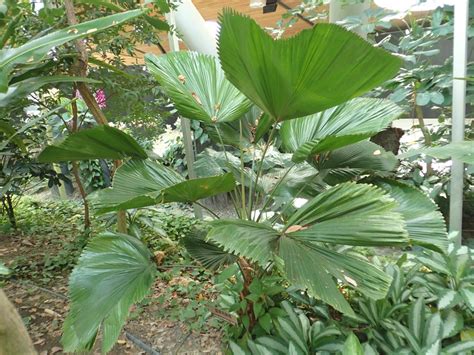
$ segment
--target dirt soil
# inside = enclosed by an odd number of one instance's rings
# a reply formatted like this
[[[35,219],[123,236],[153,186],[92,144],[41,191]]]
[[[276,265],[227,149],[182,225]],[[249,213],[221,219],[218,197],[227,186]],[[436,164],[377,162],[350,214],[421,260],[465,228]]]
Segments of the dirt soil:
[[[49,283],[41,284],[34,280],[18,279],[12,278],[3,283],[3,288],[6,294],[16,307],[23,319],[34,344],[40,355],[63,354],[60,342],[62,325],[68,309],[67,294],[67,275],[57,273]],[[206,333],[202,333],[198,331],[190,331],[187,325],[178,321],[156,318],[155,313],[160,305],[156,302],[151,302],[147,305],[140,307],[140,312],[127,323],[117,343],[109,354],[143,354],[147,353],[127,337],[127,333],[133,337],[138,339],[160,354],[222,354],[221,335],[217,330]],[[31,256],[32,262],[37,258],[43,257],[45,253],[53,253],[58,246],[41,238],[34,238],[25,235],[17,236],[10,236],[0,235],[0,259],[8,265],[19,256]],[[151,299],[158,298],[167,286],[166,282],[158,280],[154,286]],[[92,354],[100,354],[100,348],[97,344]]]

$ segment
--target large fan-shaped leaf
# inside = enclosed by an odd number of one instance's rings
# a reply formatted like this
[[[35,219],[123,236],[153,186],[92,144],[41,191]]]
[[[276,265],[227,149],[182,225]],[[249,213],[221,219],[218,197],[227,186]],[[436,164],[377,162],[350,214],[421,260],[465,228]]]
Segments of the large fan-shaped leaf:
[[[311,242],[324,242],[347,245],[366,245],[366,246],[407,244],[408,240],[404,221],[401,214],[396,211],[397,203],[380,189],[366,184],[344,183],[325,191],[307,203],[301,208],[288,220],[286,228],[288,233],[301,240]]]
[[[419,244],[429,248],[434,246],[436,250],[446,250],[449,243],[444,219],[436,204],[427,196],[421,191],[411,186],[396,181],[384,179],[379,179],[372,182],[387,191],[398,203],[397,211],[401,213],[406,223],[406,230],[408,231],[409,237],[415,244]]]
[[[84,37],[102,30],[122,23],[143,14],[143,9],[137,9],[96,19],[62,29],[41,37],[31,40],[19,47],[0,50],[0,92],[6,92],[8,87],[9,77],[13,69],[15,64],[22,63],[28,63],[31,59],[36,60],[41,60],[52,48],[63,44],[69,41]]]
[[[340,148],[330,152],[325,156],[321,156],[316,159],[310,160],[320,172],[327,170],[332,171],[340,169],[353,169],[360,172],[367,171],[392,171],[398,166],[398,160],[393,153],[385,151],[381,146],[369,141],[363,141]]]
[[[402,114],[402,109],[388,100],[368,98],[359,98],[347,102],[338,106],[310,116],[300,118],[283,123],[280,132],[283,145],[286,150],[294,153],[293,160],[299,162],[304,160],[313,155],[352,144],[365,139],[386,128],[391,122]]]
[[[410,157],[417,155],[424,154],[437,158],[442,159],[456,159],[468,164],[474,164],[474,141],[464,141],[462,142],[457,142],[438,147],[430,147],[418,149],[411,150],[398,156],[401,160],[402,159]]]
[[[198,200],[230,191],[234,189],[236,183],[232,173],[228,173],[222,175],[188,180],[169,187],[161,191],[158,201],[161,203],[174,202],[194,202]]]
[[[352,308],[338,289],[331,275],[326,270],[322,268],[316,255],[312,252],[312,248],[306,247],[303,243],[299,243],[294,239],[286,238],[282,238],[279,244],[279,255],[284,260],[285,273],[288,278],[294,285],[308,290],[310,295],[322,300],[341,312],[350,315],[354,315]]]
[[[350,307],[345,303],[330,275],[356,288],[371,298],[378,299],[385,297],[391,284],[391,277],[371,264],[351,256],[340,254],[320,245],[304,241],[294,233],[282,237],[279,244],[279,254],[285,264],[285,271],[289,279],[301,287],[307,288],[311,295],[323,300],[342,312],[352,314]]]
[[[263,224],[251,221],[235,220],[217,220],[212,222],[212,228],[208,234],[207,238],[223,248],[226,251],[247,257],[263,266],[272,258],[272,253],[279,235],[277,231],[270,227]]]
[[[173,170],[156,162],[145,160],[130,160],[116,171],[112,187],[98,192],[91,197],[91,203],[97,209],[97,213],[102,213],[119,210],[144,207],[161,203],[172,202],[192,202],[232,190],[235,186],[235,181],[231,173],[190,180],[186,180]]]
[[[49,146],[42,151],[38,157],[39,161],[44,163],[55,162],[80,160],[101,159],[121,159],[127,157],[131,157],[141,159],[147,158],[147,154],[133,138],[127,134],[115,128],[106,125],[102,125],[90,129],[84,130],[74,134],[69,135],[65,140],[58,144]]]
[[[148,160],[131,160],[119,167],[115,173],[112,188],[103,189],[90,197],[91,204],[97,209],[96,213],[102,213],[133,208],[139,208],[157,204],[156,201],[160,192],[164,189],[184,181],[183,177],[173,170],[156,162]]]
[[[66,352],[88,349],[92,344],[98,330],[102,325],[102,351],[107,352],[114,344],[118,337],[129,311],[131,305],[141,300],[147,293],[153,282],[155,271],[155,264],[150,260],[152,256],[145,245],[139,240],[128,235],[109,233],[105,233],[92,239],[83,252],[76,267],[70,277],[70,291],[71,304],[69,313],[65,322],[64,334],[62,340]]]
[[[171,53],[157,57],[149,54],[145,56],[146,65],[150,71],[158,80],[167,94],[173,101],[180,114],[187,118],[199,120],[207,123],[228,122],[239,118],[250,109],[251,104],[226,78],[216,58],[212,56],[187,51]]]
[[[291,38],[280,40],[275,40],[248,17],[240,15],[231,10],[225,10],[220,17],[221,27],[219,39],[219,55],[222,67],[231,82],[258,106],[278,121],[305,116],[333,107],[368,91],[394,76],[401,66],[401,60],[381,49],[374,47],[355,34],[333,24],[317,24],[312,29],[303,31]]]
[[[213,243],[205,240],[205,233],[199,233],[199,231],[193,231],[183,239],[184,246],[190,255],[198,261],[205,267],[212,270],[216,270],[220,267],[224,265],[230,264],[236,261],[237,257],[224,251],[224,250]]]

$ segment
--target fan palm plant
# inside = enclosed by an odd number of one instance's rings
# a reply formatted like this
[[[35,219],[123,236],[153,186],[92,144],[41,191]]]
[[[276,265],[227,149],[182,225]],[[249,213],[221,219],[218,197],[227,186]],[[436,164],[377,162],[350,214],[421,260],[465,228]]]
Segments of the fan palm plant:
[[[146,65],[168,95],[181,115],[203,122],[219,149],[202,154],[196,163],[201,175],[198,179],[186,180],[171,169],[151,159],[132,138],[114,128],[100,127],[75,133],[58,145],[47,147],[38,158],[44,162],[98,158],[129,159],[116,172],[112,187],[99,193],[90,200],[98,213],[149,206],[169,202],[187,202],[203,205],[200,200],[217,194],[229,193],[235,208],[235,218],[224,219],[213,210],[209,233],[203,239],[191,235],[186,243],[190,253],[207,266],[217,268],[226,263],[237,263],[245,283],[240,297],[248,295],[249,285],[263,273],[275,272],[283,274],[289,283],[326,302],[338,311],[351,315],[354,311],[337,287],[342,282],[373,299],[384,298],[391,283],[391,277],[366,261],[339,253],[333,245],[396,246],[419,244],[438,250],[445,248],[447,242],[444,222],[435,205],[419,191],[383,177],[397,166],[397,157],[366,139],[385,128],[402,110],[388,100],[356,98],[394,76],[400,67],[400,60],[336,25],[320,24],[289,39],[275,41],[250,18],[226,9],[220,18],[219,58],[190,52],[171,53],[160,57],[147,55]],[[66,351],[89,349],[101,328],[103,351],[108,351],[116,340],[132,304],[144,297],[155,277],[155,268],[150,252],[139,239],[121,234],[107,233],[93,238],[84,251],[70,279],[71,308],[65,324],[63,341]],[[241,316],[249,320],[247,328],[254,326],[256,320],[251,301]],[[373,180],[353,182],[355,176],[373,174]],[[308,201],[297,210],[294,202],[302,197]],[[271,210],[273,217],[265,220],[264,216]]]

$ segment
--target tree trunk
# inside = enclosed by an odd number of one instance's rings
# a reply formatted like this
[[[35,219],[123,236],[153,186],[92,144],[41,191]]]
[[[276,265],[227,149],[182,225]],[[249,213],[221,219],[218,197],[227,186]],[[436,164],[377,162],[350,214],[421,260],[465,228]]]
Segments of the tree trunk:
[[[1,288],[0,290],[0,355],[8,355],[19,354],[24,355],[37,354],[21,318],[12,303],[8,299]]]
[[[80,172],[78,162],[73,160],[72,165],[72,170],[75,180],[78,189],[80,194],[83,201],[84,211],[84,228],[86,232],[89,232],[91,223],[90,222],[89,211],[89,207],[87,199],[87,194],[85,190],[80,177]],[[77,105],[74,100],[71,104],[72,110],[72,133],[77,132],[78,128],[78,112]]]
[[[11,198],[11,196],[8,192],[5,196],[4,201],[6,202],[6,206],[7,214],[9,219],[10,225],[11,223],[12,228],[16,229],[17,228],[16,219],[14,211],[13,204]]]
[[[107,125],[108,123],[107,119],[97,103],[89,87],[83,82],[77,82],[76,86],[88,108],[99,125]],[[74,70],[76,75],[84,77],[87,77],[88,55],[87,50],[84,44],[81,40],[76,40],[75,43],[76,50],[79,56],[78,60],[76,61]],[[74,4],[72,0],[64,0],[64,5],[67,19],[69,25],[77,25],[78,23],[75,13]],[[120,233],[127,233],[127,226],[126,211],[118,211],[117,216],[117,228]],[[123,163],[119,160],[115,160],[114,163],[115,168],[117,168]]]

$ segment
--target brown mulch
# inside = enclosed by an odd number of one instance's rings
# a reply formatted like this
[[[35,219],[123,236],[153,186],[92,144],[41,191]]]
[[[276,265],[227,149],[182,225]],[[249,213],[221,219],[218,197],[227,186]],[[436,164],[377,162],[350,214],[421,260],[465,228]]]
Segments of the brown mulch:
[[[3,288],[7,296],[17,308],[25,323],[35,347],[40,355],[63,354],[62,347],[60,343],[62,325],[68,309],[68,302],[64,297],[67,293],[67,274],[57,272],[47,284],[42,284],[36,280],[14,279],[8,280],[4,283]],[[222,354],[221,335],[217,330],[210,333],[202,333],[198,331],[189,331],[187,325],[179,321],[159,319],[155,316],[158,303],[152,302],[141,310],[140,314],[126,324],[124,330],[137,338],[161,354]],[[58,249],[56,243],[50,243],[44,238],[35,238],[26,235],[16,236],[10,236],[0,235],[0,258],[8,267],[14,259],[21,256],[31,256],[31,261],[39,261],[47,254],[54,255]],[[116,344],[109,354],[146,354],[143,350],[132,342],[123,332]],[[158,296],[168,285],[158,279],[152,293],[153,297]],[[100,348],[97,344],[92,354],[100,354]]]

